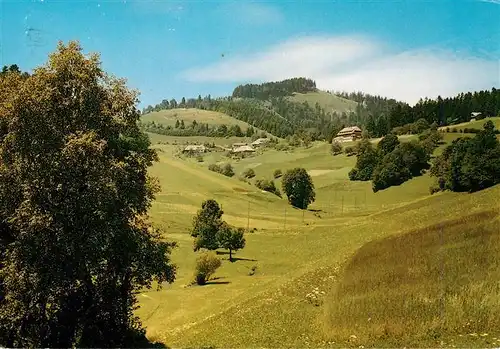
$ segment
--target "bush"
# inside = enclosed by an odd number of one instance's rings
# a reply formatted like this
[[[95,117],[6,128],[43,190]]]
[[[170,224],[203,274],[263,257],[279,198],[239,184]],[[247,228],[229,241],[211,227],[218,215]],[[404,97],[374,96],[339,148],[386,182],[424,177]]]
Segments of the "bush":
[[[222,173],[222,168],[217,164],[210,164],[208,168],[211,171],[219,173]]]
[[[336,156],[337,155],[341,154],[343,149],[342,150],[342,146],[339,142],[335,141],[333,141],[331,147],[331,151],[332,155]]]
[[[276,179],[280,178],[282,176],[282,172],[281,169],[276,169],[273,174],[273,177]]]
[[[204,160],[202,156],[200,155],[199,154],[196,158],[197,162],[203,162]]]
[[[195,270],[195,282],[199,285],[205,285],[210,278],[221,265],[221,260],[211,253],[205,253],[197,258]]]
[[[226,164],[223,169],[222,172],[222,174],[228,177],[233,177],[235,173],[234,172],[233,168],[231,164]]]
[[[344,149],[344,153],[348,156],[351,156],[356,154],[356,152],[354,148],[355,147],[349,146]]]
[[[255,172],[254,170],[250,168],[250,169],[245,170],[243,173],[243,177],[246,178],[251,178],[255,177]]]
[[[457,133],[457,129],[455,128],[453,128],[452,131],[452,133]]]
[[[281,197],[281,193],[278,188],[276,188],[274,181],[265,179],[260,179],[255,181],[255,186],[260,189],[274,194],[280,197]]]

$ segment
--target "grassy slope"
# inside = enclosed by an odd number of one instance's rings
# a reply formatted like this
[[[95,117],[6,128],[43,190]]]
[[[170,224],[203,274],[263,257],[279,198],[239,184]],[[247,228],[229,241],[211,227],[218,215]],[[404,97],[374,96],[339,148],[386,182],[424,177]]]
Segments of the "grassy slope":
[[[184,120],[186,126],[190,125],[195,120],[198,122],[205,123],[211,125],[218,125],[225,124],[229,126],[234,125],[239,125],[244,132],[249,126],[246,122],[241,121],[222,113],[193,108],[178,108],[176,109],[163,110],[156,112],[152,112],[142,116],[141,120],[145,122],[152,121],[166,125],[174,126],[177,120]]]
[[[328,299],[326,327],[332,339],[346,341],[353,334],[357,336],[355,342],[371,346],[421,346],[452,345],[456,343],[473,345],[479,338],[483,345],[493,345],[500,333],[500,300],[498,296],[500,292],[500,250],[499,211],[497,206],[489,210],[464,216],[403,235],[373,241],[363,246],[349,262],[333,295]]]
[[[297,93],[290,97],[289,96],[290,100],[302,103],[302,102],[307,101],[313,108],[317,102],[325,111],[330,112],[335,111],[339,113],[355,110],[357,103],[353,101],[336,96],[324,91],[319,91],[317,92],[310,92],[305,94]]]
[[[151,212],[155,222],[166,229],[168,237],[179,242],[179,247],[174,254],[174,260],[180,266],[177,282],[163,290],[144,293],[140,298],[142,307],[138,312],[147,327],[149,337],[174,346],[203,346],[212,345],[228,347],[289,346],[323,345],[333,338],[329,329],[325,327],[325,307],[311,305],[305,297],[315,286],[326,293],[325,297],[332,297],[341,267],[361,246],[370,241],[460,216],[465,212],[476,212],[498,206],[500,188],[496,187],[473,195],[449,193],[443,193],[428,197],[428,190],[431,180],[428,176],[419,177],[399,186],[373,194],[369,182],[349,182],[346,178],[348,170],[355,164],[355,157],[329,156],[327,145],[316,143],[312,148],[296,150],[290,154],[272,151],[234,163],[237,174],[247,167],[254,167],[258,178],[270,178],[275,168],[284,170],[300,165],[310,170],[316,187],[317,201],[310,207],[318,212],[305,211],[303,224],[302,213],[287,206],[286,202],[271,194],[260,192],[248,184],[207,171],[203,164],[175,159],[168,155],[169,146],[163,146],[164,152],[159,163],[153,167],[152,173],[160,178],[164,188]],[[235,256],[245,259],[232,263],[225,260],[216,275],[216,283],[201,287],[182,287],[191,280],[196,254],[191,251],[192,241],[187,232],[193,216],[203,200],[212,197],[221,203],[226,214],[222,217],[231,223],[246,227],[248,211],[250,214],[250,227],[260,228],[256,233],[247,234],[247,246]],[[257,264],[257,274],[248,277],[248,269]]]
[[[480,120],[469,122],[462,123],[454,125],[446,126],[438,128],[441,130],[445,130],[446,128],[459,130],[461,129],[468,128],[483,129],[483,124],[489,120],[491,120],[494,124],[496,129],[500,129],[500,117],[489,117],[491,118],[486,118],[482,120]]]

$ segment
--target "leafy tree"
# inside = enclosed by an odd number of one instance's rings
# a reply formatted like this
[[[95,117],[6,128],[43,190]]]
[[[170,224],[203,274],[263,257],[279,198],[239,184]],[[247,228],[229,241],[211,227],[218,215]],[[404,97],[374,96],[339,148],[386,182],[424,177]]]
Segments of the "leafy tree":
[[[199,210],[197,214],[193,219],[193,228],[190,235],[195,238],[194,243],[194,251],[197,251],[202,248],[213,250],[219,248],[219,244],[217,240],[217,234],[223,223],[221,217],[223,212],[218,203],[214,199],[210,199],[203,202],[201,210]]]
[[[180,105],[180,107],[186,107],[186,101],[185,97],[182,97]]]
[[[185,129],[185,125],[184,120],[181,120],[180,123],[180,127],[179,128],[183,130]]]
[[[339,142],[335,141],[333,141],[331,147],[331,151],[332,155],[336,156],[337,155],[341,154],[343,149],[342,150],[342,146]]]
[[[228,164],[225,165],[222,170],[222,174],[228,177],[233,177],[235,173],[234,172],[232,165],[228,163]]]
[[[283,177],[282,182],[283,191],[287,196],[289,203],[293,206],[302,209],[306,209],[308,205],[315,201],[315,196],[314,185],[310,176],[304,168],[293,168],[295,169],[288,170]]]
[[[398,138],[396,134],[390,133],[381,139],[377,146],[378,149],[381,156],[385,156],[387,154],[391,153],[400,143]]]
[[[204,253],[198,257],[196,261],[195,276],[195,280],[198,285],[205,285],[210,278],[221,265],[221,260],[211,253]]]
[[[377,166],[374,171],[372,187],[374,192],[393,186],[399,185],[412,178],[413,177],[421,175],[423,170],[429,168],[429,155],[421,145],[417,142],[400,143],[391,153],[385,155],[381,162]]]
[[[180,122],[177,118],[175,125],[175,127],[176,129],[180,128]]]
[[[367,181],[371,179],[374,170],[379,160],[379,157],[376,150],[373,147],[369,140],[364,139],[358,144],[357,157],[356,167],[349,172],[349,176],[350,180],[354,180]]]
[[[230,226],[226,223],[224,223],[219,230],[217,234],[217,238],[220,247],[229,250],[229,259],[232,263],[233,259],[232,258],[232,253],[245,247],[244,228],[234,228]]]
[[[473,138],[460,138],[453,141],[451,145],[446,148],[440,156],[436,158],[431,169],[431,176],[437,177],[439,190],[465,191],[474,192],[494,185],[500,183],[500,145],[495,133],[493,123],[489,121],[484,125],[484,129]]]
[[[255,171],[253,169],[249,168],[250,169],[246,169],[243,173],[243,176],[246,178],[251,178],[255,177]]]
[[[281,169],[276,169],[273,174],[273,177],[276,179],[280,178],[282,176],[282,172]]]
[[[158,187],[148,173],[148,168],[158,157],[150,147],[148,137],[137,128],[140,114],[136,107],[137,94],[127,88],[124,80],[110,77],[102,70],[98,54],[84,55],[78,43],[71,42],[66,45],[59,42],[56,52],[50,55],[47,63],[27,77],[13,71],[0,76],[0,194],[0,344],[9,347],[131,347],[145,334],[133,312],[137,305],[136,295],[139,290],[174,280],[176,270],[169,257],[174,244],[165,242],[149,224],[146,215]]]

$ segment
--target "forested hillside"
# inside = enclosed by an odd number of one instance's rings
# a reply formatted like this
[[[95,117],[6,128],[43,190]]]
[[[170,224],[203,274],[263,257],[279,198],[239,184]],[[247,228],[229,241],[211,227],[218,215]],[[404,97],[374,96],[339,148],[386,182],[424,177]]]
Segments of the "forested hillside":
[[[426,99],[420,101],[413,107],[406,103],[394,99],[357,92],[322,92],[323,103],[318,103],[318,91],[313,80],[301,77],[274,82],[241,85],[236,87],[231,96],[214,99],[210,96],[184,99],[178,102],[174,99],[164,100],[156,106],[149,106],[143,110],[143,114],[164,109],[187,108],[196,108],[224,113],[234,118],[279,137],[285,137],[297,134],[308,137],[313,140],[322,140],[331,141],[332,137],[343,127],[357,125],[367,132],[372,137],[382,137],[392,131],[403,133],[421,132],[421,128],[429,128],[432,123],[442,126],[460,122],[469,121],[472,112],[481,112],[483,116],[495,116],[500,114],[500,91],[494,88],[490,91],[469,92],[450,98],[443,99],[439,97],[435,100]],[[332,106],[340,100],[344,101],[342,107],[335,110]],[[330,94],[332,98],[326,98]],[[294,97],[300,94],[300,98]]]
[[[262,84],[249,84],[237,86],[232,93],[232,97],[237,98],[254,98],[262,100],[267,100],[271,97],[279,97],[290,96],[294,93],[304,93],[316,91],[316,84],[312,79],[302,78],[294,78],[281,81],[264,83]]]

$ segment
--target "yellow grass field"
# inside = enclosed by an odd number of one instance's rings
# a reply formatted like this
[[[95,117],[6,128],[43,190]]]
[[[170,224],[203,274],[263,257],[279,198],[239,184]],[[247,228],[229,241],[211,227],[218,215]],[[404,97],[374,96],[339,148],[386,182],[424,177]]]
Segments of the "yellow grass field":
[[[193,159],[173,157],[173,144],[157,144],[161,160],[151,168],[151,174],[159,178],[162,188],[151,210],[152,221],[165,231],[165,237],[179,243],[172,256],[179,269],[176,281],[159,291],[148,290],[139,295],[141,307],[137,312],[146,327],[149,338],[172,347],[296,347],[397,346],[438,346],[442,343],[472,347],[492,346],[492,340],[500,337],[493,327],[498,309],[498,291],[491,278],[500,275],[498,240],[499,230],[493,229],[498,222],[500,187],[495,187],[473,194],[449,193],[428,194],[432,180],[427,174],[374,194],[370,182],[350,182],[346,175],[357,159],[343,155],[331,156],[328,144],[316,142],[309,148],[297,148],[290,152],[267,150],[239,161],[225,159],[223,154],[209,154],[202,164]],[[185,287],[192,281],[196,256],[189,233],[193,217],[203,201],[212,197],[223,206],[223,219],[234,225],[258,229],[246,234],[247,246],[235,254],[236,261],[231,264],[223,254],[222,266],[208,285]],[[285,170],[301,166],[311,174],[316,190],[316,201],[305,211],[294,209],[283,199],[236,178],[246,169],[253,168],[257,178],[271,179],[275,169]],[[470,313],[458,314],[454,293],[458,302],[472,295],[481,297],[467,309],[479,309],[484,326],[474,328],[477,337],[455,329]],[[429,298],[431,302],[455,287],[457,291],[444,298],[454,312],[439,312],[439,307],[431,308],[421,316],[418,302],[405,302],[407,294]],[[232,162],[236,174],[232,179],[207,170],[208,163],[217,162]],[[419,280],[411,289],[391,279],[391,275],[400,275],[401,280]],[[376,304],[380,304],[374,327],[364,325]],[[436,270],[444,258],[450,258],[445,270],[449,278],[440,278]],[[388,316],[399,325],[387,329],[389,338],[382,335]],[[432,325],[429,334],[414,324],[419,321]],[[394,313],[402,308],[410,320],[406,323]],[[440,236],[439,224],[448,229],[442,239],[432,237],[434,233]],[[408,328],[416,328],[405,337],[395,335]],[[402,268],[398,267],[406,256],[413,256]],[[481,229],[471,235],[466,232],[476,225]],[[469,258],[477,267],[464,268]],[[485,231],[488,237],[478,238],[479,231]],[[381,290],[394,288],[391,294]],[[435,289],[440,291],[435,295],[428,293]],[[248,273],[252,267],[256,268],[255,274]],[[281,179],[275,183],[281,190]],[[478,216],[485,225],[478,225]]]

